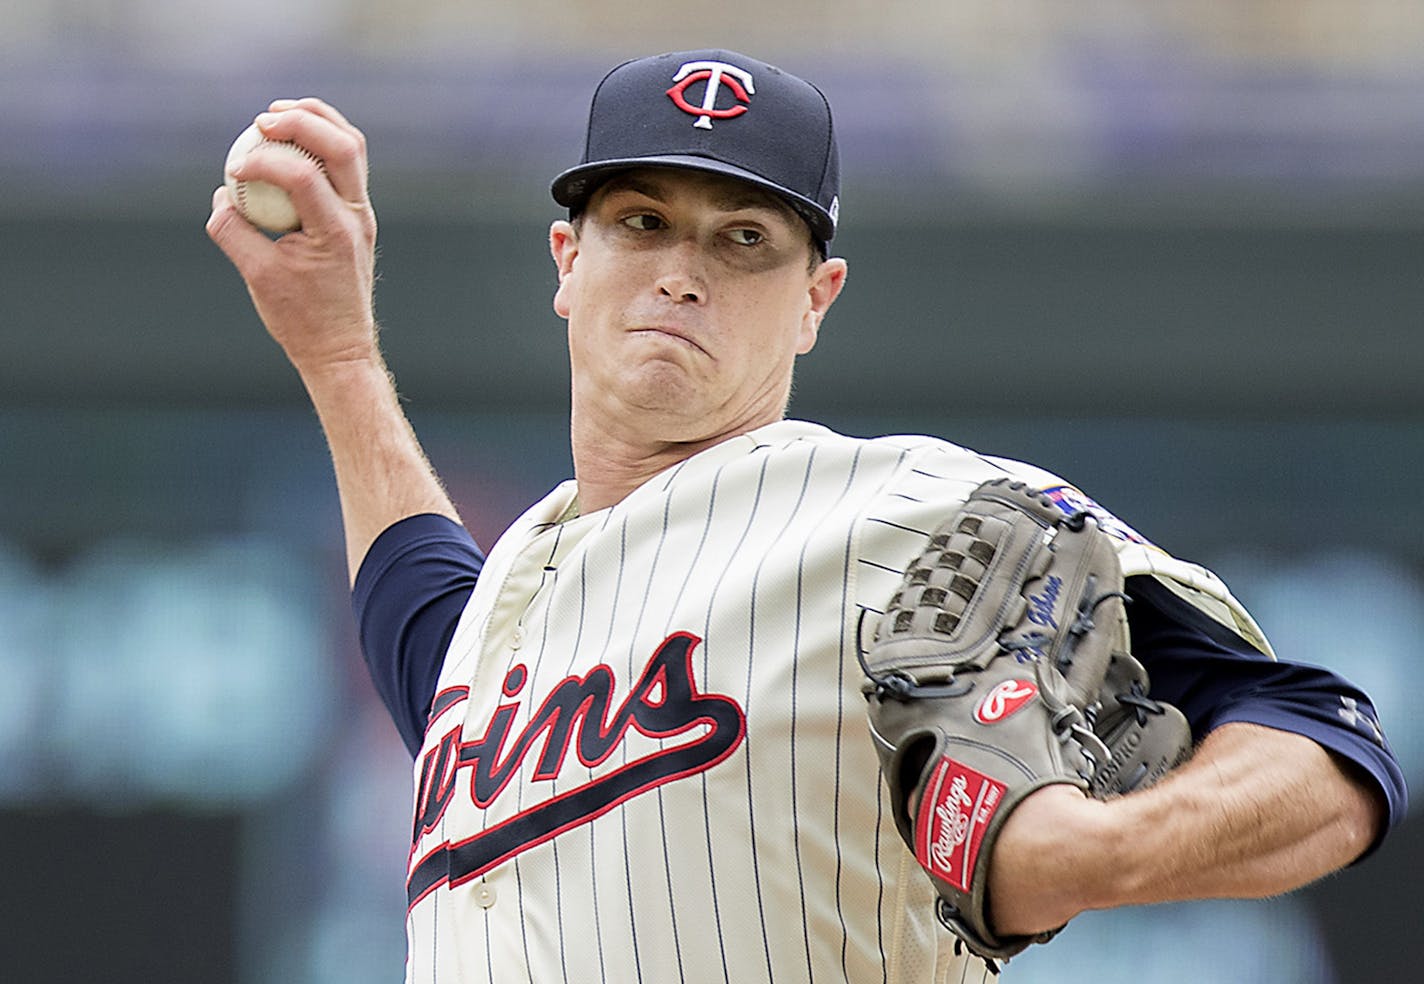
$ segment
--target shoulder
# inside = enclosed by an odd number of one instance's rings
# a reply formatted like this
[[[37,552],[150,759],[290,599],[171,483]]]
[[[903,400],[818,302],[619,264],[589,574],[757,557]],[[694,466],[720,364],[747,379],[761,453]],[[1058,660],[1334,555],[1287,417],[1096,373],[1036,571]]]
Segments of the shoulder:
[[[873,460],[889,466],[876,516],[916,531],[932,529],[940,518],[959,507],[980,482],[1008,476],[1046,494],[1066,516],[1091,511],[1105,532],[1114,539],[1124,576],[1152,575],[1179,599],[1269,657],[1273,649],[1254,619],[1215,573],[1201,565],[1171,554],[1122,516],[1061,475],[1026,461],[978,451],[938,438],[921,435],[891,435],[868,438],[853,438],[827,431],[815,439],[849,442]]]

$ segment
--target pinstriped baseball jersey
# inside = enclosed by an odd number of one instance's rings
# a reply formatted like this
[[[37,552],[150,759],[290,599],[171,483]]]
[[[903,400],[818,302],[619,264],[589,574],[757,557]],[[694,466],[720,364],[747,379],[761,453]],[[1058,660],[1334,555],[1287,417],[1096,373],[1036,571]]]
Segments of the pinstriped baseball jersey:
[[[564,483],[519,519],[493,548],[449,646],[415,776],[416,798],[409,872],[409,983],[805,981],[980,982],[993,978],[981,960],[962,954],[933,919],[933,889],[894,829],[868,733],[856,648],[862,612],[874,619],[933,526],[983,481],[1009,472],[1032,482],[1076,509],[1081,495],[1050,474],[927,438],[852,439],[803,422],[783,421],[708,449],[651,480],[611,508],[578,516],[575,483]],[[1123,562],[1131,573],[1155,572],[1206,611],[1255,636],[1254,625],[1212,574],[1163,554],[1120,526]]]

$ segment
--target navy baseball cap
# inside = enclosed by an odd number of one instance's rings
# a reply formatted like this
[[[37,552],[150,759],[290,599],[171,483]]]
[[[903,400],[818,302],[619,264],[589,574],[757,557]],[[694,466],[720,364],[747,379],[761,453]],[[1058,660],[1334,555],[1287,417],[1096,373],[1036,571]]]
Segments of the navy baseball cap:
[[[607,74],[594,92],[590,108],[584,152],[580,163],[558,175],[552,184],[553,199],[574,214],[582,210],[598,187],[614,174],[635,167],[684,168],[722,174],[750,182],[780,196],[805,219],[822,248],[835,235],[839,206],[839,159],[829,103],[816,86],[768,64],[729,50],[701,50],[660,54],[623,63]]]

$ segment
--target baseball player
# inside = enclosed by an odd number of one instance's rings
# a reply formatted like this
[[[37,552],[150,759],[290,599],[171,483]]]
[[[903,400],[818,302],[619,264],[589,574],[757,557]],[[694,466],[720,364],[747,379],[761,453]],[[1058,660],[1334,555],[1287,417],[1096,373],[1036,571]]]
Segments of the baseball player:
[[[244,276],[261,317],[305,382],[333,452],[363,648],[375,683],[414,759],[407,920],[409,982],[985,981],[1000,967],[949,931],[923,859],[903,835],[868,722],[864,655],[870,634],[932,532],[985,482],[1009,478],[1052,515],[1093,514],[1121,567],[1133,652],[1151,678],[1151,698],[1181,709],[1197,745],[1190,760],[1147,789],[1100,800],[1059,782],[1023,798],[986,847],[986,919],[1002,938],[1034,937],[1091,908],[1216,896],[1260,896],[1288,890],[1364,856],[1405,809],[1404,783],[1365,694],[1329,671],[1278,660],[1250,616],[1210,571],[1170,556],[1055,474],[923,436],[855,439],[785,415],[795,357],[810,351],[848,269],[827,251],[839,219],[837,150],[829,105],[814,85],[735,51],[687,51],[631,61],[610,71],[593,94],[583,158],[553,181],[553,197],[570,212],[549,231],[558,284],[553,306],[569,325],[574,476],[529,508],[485,554],[468,536],[406,421],[377,346],[371,308],[375,223],[366,190],[364,137],[333,108],[315,99],[276,102],[257,121],[270,138],[296,141],[324,164],[254,153],[239,174],[289,191],[303,228],[274,242],[243,221],[218,189],[208,231]],[[1047,621],[1059,592],[1055,586],[1029,607]]]

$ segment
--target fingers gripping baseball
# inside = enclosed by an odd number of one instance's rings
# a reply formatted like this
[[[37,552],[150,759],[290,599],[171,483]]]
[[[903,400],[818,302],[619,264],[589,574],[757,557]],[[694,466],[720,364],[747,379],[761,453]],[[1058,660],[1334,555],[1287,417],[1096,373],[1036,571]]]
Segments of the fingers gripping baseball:
[[[277,100],[259,117],[258,126],[267,138],[274,141],[289,141],[307,150],[321,162],[331,189],[346,203],[357,206],[367,205],[367,146],[364,134],[333,107],[321,100],[309,97],[299,100]],[[320,184],[307,168],[302,170],[315,191],[320,189]]]
[[[239,182],[262,182],[288,197],[300,220],[300,230],[273,240],[242,217],[227,186],[216,190],[206,231],[238,269],[268,330],[299,369],[373,355],[375,343],[371,297],[377,222],[367,196],[365,137],[339,113],[320,99],[278,100],[257,118],[257,126],[267,141],[229,165],[229,174]],[[282,144],[293,144],[305,153],[293,153]]]
[[[270,185],[278,194],[290,197],[300,213],[302,229],[339,218],[342,204],[359,209],[369,209],[366,188],[365,137],[333,108],[317,99],[275,100],[234,143],[223,168],[230,187],[234,177],[240,182],[262,182]]]

